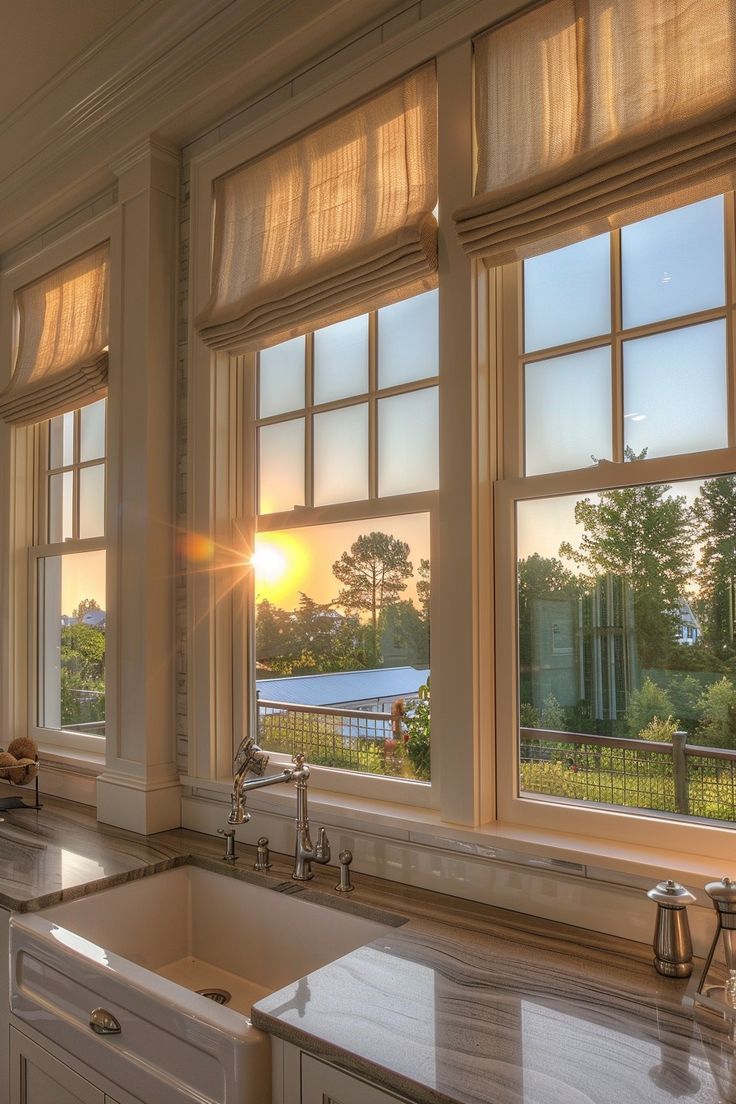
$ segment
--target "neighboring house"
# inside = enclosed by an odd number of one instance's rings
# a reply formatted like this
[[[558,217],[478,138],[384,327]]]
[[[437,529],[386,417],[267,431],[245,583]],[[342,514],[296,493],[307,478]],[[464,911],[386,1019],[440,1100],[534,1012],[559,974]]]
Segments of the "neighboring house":
[[[682,599],[680,603],[679,614],[679,627],[677,635],[677,641],[682,644],[691,645],[697,642],[701,631],[701,626],[689,603],[686,599]]]
[[[400,667],[256,680],[256,688],[260,699],[315,707],[324,706],[338,708],[380,711],[389,711],[392,703],[398,699],[415,697],[420,686],[426,683],[430,674],[429,668]]]
[[[81,620],[81,623],[87,626],[101,629],[105,629],[106,619],[106,614],[104,610],[90,610],[84,614]]]

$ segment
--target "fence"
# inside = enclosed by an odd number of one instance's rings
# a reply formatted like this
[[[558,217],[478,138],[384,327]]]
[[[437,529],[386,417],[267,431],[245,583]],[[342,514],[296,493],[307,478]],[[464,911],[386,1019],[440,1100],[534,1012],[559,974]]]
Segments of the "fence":
[[[520,734],[521,787],[524,792],[567,797],[629,807],[686,814],[710,819],[736,820],[736,751],[687,745],[687,733],[676,732],[671,743],[607,737],[558,731],[522,728]]]
[[[315,707],[258,699],[258,724],[259,744],[270,751],[282,751],[291,755],[302,750],[310,764],[328,766],[372,773],[389,773],[386,757],[387,742],[393,739],[392,714],[383,712],[342,709],[330,707]]]

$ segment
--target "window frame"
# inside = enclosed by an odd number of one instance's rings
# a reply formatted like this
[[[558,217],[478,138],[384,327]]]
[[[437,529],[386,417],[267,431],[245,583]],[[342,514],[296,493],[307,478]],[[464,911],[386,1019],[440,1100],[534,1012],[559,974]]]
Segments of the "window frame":
[[[41,681],[40,638],[39,561],[48,557],[59,557],[87,552],[104,551],[107,557],[108,545],[106,532],[99,536],[83,538],[79,535],[80,494],[80,472],[86,468],[103,465],[105,470],[104,518],[107,522],[108,482],[108,411],[105,405],[105,450],[102,457],[87,461],[80,460],[81,408],[74,409],[73,463],[56,468],[50,468],[50,421],[38,423],[30,427],[34,443],[36,480],[33,493],[34,541],[28,551],[28,576],[31,593],[28,668],[28,732],[39,747],[57,747],[101,755],[105,753],[106,737],[89,735],[78,731],[39,724]],[[72,537],[56,541],[49,540],[49,504],[48,487],[50,476],[61,471],[71,471],[73,475]],[[106,562],[106,592],[107,588],[107,566]]]
[[[612,344],[612,461],[600,461],[597,466],[527,476],[523,475],[523,364],[525,360],[545,359],[568,346],[524,354],[522,261],[497,270],[501,401],[498,422],[501,477],[494,487],[495,538],[496,644],[498,808],[499,819],[519,827],[558,830],[595,840],[614,840],[634,846],[653,846],[696,854],[729,855],[734,831],[724,823],[678,820],[666,813],[638,812],[621,807],[592,807],[546,795],[519,795],[518,728],[518,620],[516,611],[517,563],[515,510],[517,502],[659,482],[671,483],[736,473],[736,217],[734,192],[724,194],[725,306],[624,331],[620,323],[621,229],[611,231],[611,257],[612,333],[579,344],[586,345]],[[726,387],[728,447],[624,462],[622,341],[650,332],[662,332],[709,320],[717,315],[726,319]]]
[[[106,734],[104,740],[82,736],[78,740],[63,730],[39,729],[35,726],[36,683],[35,658],[31,650],[36,633],[37,597],[34,556],[46,547],[39,544],[38,511],[38,484],[40,476],[39,425],[10,426],[0,420],[0,478],[10,490],[9,502],[0,515],[0,602],[5,604],[9,614],[0,627],[0,721],[8,741],[15,736],[32,735],[38,744],[41,757],[99,768],[103,767],[110,741],[116,739],[118,702],[116,682],[119,625],[116,573],[119,512],[116,499],[120,464],[120,426],[117,336],[120,331],[121,220],[119,210],[109,209],[92,217],[85,225],[42,246],[37,253],[10,264],[0,278],[0,339],[6,354],[0,360],[0,387],[8,383],[17,345],[16,291],[106,241],[110,244],[110,339],[105,471],[106,480],[105,535],[107,567],[106,636]]]
[[[238,489],[237,514],[233,522],[233,547],[243,544],[247,561],[255,548],[256,534],[351,521],[373,521],[410,514],[428,514],[430,534],[430,563],[438,546],[438,490],[383,497],[378,497],[378,403],[385,398],[439,387],[439,374],[382,389],[378,387],[377,343],[378,311],[368,311],[368,386],[366,392],[317,404],[314,400],[314,331],[305,338],[305,407],[261,418],[259,412],[260,368],[258,354],[244,354],[242,372],[242,418],[236,422],[243,446],[235,452],[242,475],[234,477]],[[368,496],[361,500],[317,506],[310,504],[290,510],[258,515],[259,464],[258,431],[261,426],[301,418],[305,419],[305,499],[308,504],[313,493],[313,425],[308,425],[319,413],[347,408],[361,404],[368,404]],[[426,808],[438,806],[436,783],[310,765],[311,775],[319,789]],[[246,656],[247,687],[233,717],[234,749],[246,731],[257,731],[255,683],[255,599],[252,570],[245,571],[243,581],[248,592],[234,625],[234,653]],[[285,753],[273,752],[270,759],[274,766],[288,766],[292,759]],[[430,748],[432,772],[436,769],[434,745]]]

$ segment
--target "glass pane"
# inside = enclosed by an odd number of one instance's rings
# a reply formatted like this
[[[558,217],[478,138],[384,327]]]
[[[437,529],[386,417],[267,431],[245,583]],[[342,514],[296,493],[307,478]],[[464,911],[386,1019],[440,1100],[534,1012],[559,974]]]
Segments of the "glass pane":
[[[314,417],[314,504],[318,506],[334,503],[361,500],[368,498],[368,405],[364,403],[342,409],[319,414]]]
[[[653,457],[727,447],[725,321],[717,321],[624,342],[624,407],[625,445],[635,455]]]
[[[368,315],[362,315],[316,331],[314,335],[314,400],[316,404],[334,401],[343,398],[366,393],[368,389]]]
[[[526,351],[548,348],[610,332],[610,235],[604,234],[524,261],[524,315]]]
[[[725,301],[723,197],[716,197],[622,228],[621,235],[623,283],[622,290],[624,325],[629,328],[722,305]]]
[[[106,400],[99,401],[81,409],[80,414],[80,461],[84,462],[105,457],[105,432]]]
[[[378,313],[378,384],[381,389],[437,375],[439,366],[438,325],[439,292],[434,290],[380,309]]]
[[[73,535],[73,472],[69,471],[49,477],[48,484],[49,499],[48,504],[48,537],[49,543],[56,543],[72,539]]]
[[[429,780],[429,644],[430,536],[429,515],[419,514],[280,530],[257,535],[255,552],[256,644],[259,743],[267,749],[291,754],[302,750],[310,763],[369,773]],[[357,716],[321,712],[328,707],[332,710],[363,711]],[[290,711],[289,704],[308,708]]]
[[[598,460],[611,458],[611,381],[610,348],[607,346],[525,365],[525,437],[526,475],[532,475],[589,466]]]
[[[105,529],[105,465],[101,464],[81,469],[79,475],[80,486],[79,493],[79,535],[81,539],[103,536]]]
[[[517,503],[520,790],[526,793],[733,822],[736,817],[736,635],[734,616],[736,477],[729,475],[695,481],[616,488],[582,496],[568,496]],[[688,756],[673,756],[673,743],[686,741]],[[656,750],[639,751],[630,741],[652,741]],[[597,743],[566,740],[566,734],[596,737]]]
[[[53,469],[71,465],[74,461],[74,413],[70,412],[51,419],[49,423],[49,468]]]
[[[259,431],[259,513],[266,514],[288,510],[305,505],[305,453],[305,421],[301,418],[263,427]]]
[[[379,497],[438,489],[439,483],[438,437],[438,388],[433,387],[380,400],[378,404],[378,460]]]
[[[263,418],[301,408],[305,406],[305,337],[301,336],[259,352],[259,417]]]
[[[38,562],[38,630],[37,653],[38,675],[38,723],[41,727],[70,729],[95,736],[105,736],[105,552],[93,552],[41,558]]]

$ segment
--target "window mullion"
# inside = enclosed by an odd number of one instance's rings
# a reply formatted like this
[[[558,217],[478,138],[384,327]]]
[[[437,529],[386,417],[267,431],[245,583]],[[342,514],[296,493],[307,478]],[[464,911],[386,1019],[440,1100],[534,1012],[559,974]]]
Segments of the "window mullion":
[[[378,312],[372,312],[369,316],[369,448],[368,460],[369,464],[369,488],[368,495],[369,499],[378,499],[378,412],[376,394],[378,387]]]
[[[314,388],[315,354],[314,332],[307,335],[305,346],[305,403],[306,407],[305,418],[305,505],[311,508],[314,504]]]
[[[623,373],[623,348],[621,234],[619,229],[611,233],[611,314],[612,336],[611,359],[612,403],[611,409],[612,417],[612,459],[616,464],[624,461],[624,396]]]
[[[726,382],[727,394],[728,442],[730,447],[736,446],[736,273],[736,205],[733,191],[724,195],[724,215],[725,223],[724,232],[725,250],[726,316],[727,378]]]

